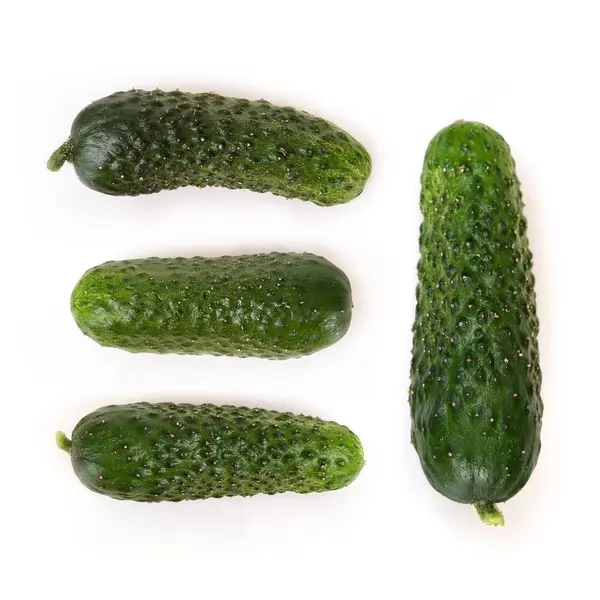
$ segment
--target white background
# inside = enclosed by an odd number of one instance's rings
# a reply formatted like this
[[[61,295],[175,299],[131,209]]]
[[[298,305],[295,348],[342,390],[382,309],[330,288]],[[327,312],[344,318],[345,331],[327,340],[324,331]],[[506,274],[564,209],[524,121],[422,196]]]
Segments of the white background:
[[[290,599],[442,597],[446,599],[546,597],[552,592],[583,598],[597,597],[598,483],[598,435],[600,431],[598,290],[600,103],[596,87],[600,46],[593,2],[376,1],[131,2],[55,0],[3,8],[1,124],[1,180],[2,466],[0,471],[3,563],[0,591],[5,598],[159,598]],[[512,147],[524,193],[537,285],[545,410],[541,458],[527,487],[502,507],[507,526],[492,529],[481,524],[473,508],[449,502],[428,486],[409,440],[408,380],[418,252],[419,180],[425,146],[437,130],[459,118],[483,121],[500,131]],[[375,167],[364,194],[349,204],[330,208],[242,191],[183,189],[135,199],[105,197],[80,185],[70,164],[57,174],[45,169],[47,157],[67,138],[75,114],[94,99],[131,87],[215,92],[297,106],[338,123],[368,147]],[[305,250],[324,254],[346,271],[353,282],[355,309],[351,332],[334,347],[302,360],[279,362],[231,358],[136,355],[99,347],[80,333],[70,315],[70,291],[84,270],[105,260],[144,256],[236,253],[250,250]],[[164,399],[245,403],[318,415],[350,426],[363,440],[367,462],[359,480],[343,491],[311,496],[288,495],[157,505],[117,502],[89,492],[75,478],[67,456],[53,445],[57,428],[70,432],[80,417],[105,403]]]

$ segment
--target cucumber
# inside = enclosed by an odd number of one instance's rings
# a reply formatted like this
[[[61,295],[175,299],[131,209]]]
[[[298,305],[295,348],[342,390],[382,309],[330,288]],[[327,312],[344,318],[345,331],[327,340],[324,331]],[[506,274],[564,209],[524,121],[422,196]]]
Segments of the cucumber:
[[[441,130],[428,144],[422,173],[420,251],[409,399],[412,419],[411,439],[431,487],[455,502],[473,504],[484,522],[495,526],[505,522],[496,504],[514,497],[527,483],[537,463],[541,445],[540,437],[543,408],[540,390],[542,380],[537,337],[539,328],[530,250],[520,188],[510,148],[501,135],[483,123],[459,121]]]
[[[88,270],[75,286],[71,299],[72,314],[82,332],[103,346],[115,347],[134,353],[208,354],[283,359],[308,355],[332,345],[345,335],[351,323],[352,307],[351,285],[345,273],[326,259],[309,253],[270,253],[210,258],[149,258],[107,262]]]
[[[76,426],[70,441],[62,431],[56,435],[58,447],[69,452],[76,477],[90,490],[116,499],[143,502],[177,501],[288,492],[305,493],[337,490],[353,483],[364,465],[363,450],[359,438],[345,426],[312,417],[255,408],[227,406],[140,402],[131,404],[104,406],[82,418]]]
[[[68,140],[49,158],[48,169],[56,171],[67,161],[73,162],[78,177],[89,188],[105,194],[135,196],[183,186],[241,188],[309,201],[322,206],[344,203],[360,195],[371,172],[371,159],[364,147],[347,133],[332,123],[291,107],[278,107],[264,100],[253,101],[210,93],[195,94],[178,91],[147,91],[134,89],[115,93],[91,103],[75,117]]]

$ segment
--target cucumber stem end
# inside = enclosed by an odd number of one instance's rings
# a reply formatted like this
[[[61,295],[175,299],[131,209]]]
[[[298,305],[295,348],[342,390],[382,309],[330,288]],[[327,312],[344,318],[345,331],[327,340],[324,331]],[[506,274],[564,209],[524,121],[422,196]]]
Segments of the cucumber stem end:
[[[502,513],[495,504],[486,502],[481,502],[474,505],[478,513],[481,520],[486,524],[492,526],[503,526],[505,522],[504,517]]]
[[[52,171],[56,172],[61,168],[66,161],[72,161],[73,155],[73,143],[70,137],[65,143],[64,143],[52,154],[47,163],[47,168]]]
[[[57,432],[55,437],[57,446],[62,450],[63,450],[70,454],[71,448],[71,442],[64,433],[59,431]]]

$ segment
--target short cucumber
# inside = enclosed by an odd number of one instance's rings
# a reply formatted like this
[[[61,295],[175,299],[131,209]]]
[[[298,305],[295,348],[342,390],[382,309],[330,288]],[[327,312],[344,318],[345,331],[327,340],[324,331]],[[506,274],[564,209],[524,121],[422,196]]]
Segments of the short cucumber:
[[[350,282],[343,271],[324,258],[308,253],[271,253],[210,258],[151,258],[106,262],[87,271],[74,288],[71,299],[72,315],[83,333],[102,345],[120,348],[132,352],[223,355],[283,359],[308,355],[332,345],[345,335],[351,323],[352,299]]]
[[[248,496],[289,492],[304,493],[336,490],[347,486],[356,479],[364,465],[363,450],[359,438],[345,426],[312,417],[248,407],[141,402],[130,404],[105,406],[84,417],[76,426],[70,441],[62,431],[57,434],[58,446],[70,453],[75,476],[90,490],[116,499],[143,502],[177,501],[234,496]]]
[[[434,137],[427,148],[422,175],[420,256],[411,376],[410,402],[412,419],[412,439],[428,481],[439,492],[455,502],[473,504],[484,522],[494,525],[503,524],[503,517],[495,504],[512,498],[527,482],[536,466],[541,446],[540,435],[543,406],[540,394],[541,376],[537,335],[539,330],[530,250],[519,182],[509,146],[497,132],[482,123],[460,121],[443,129]]]
[[[178,91],[146,91],[133,89],[116,93],[91,103],[78,114],[72,125],[70,137],[50,158],[47,168],[56,171],[67,161],[73,162],[78,178],[89,188],[106,194],[136,196],[184,186],[241,188],[309,201],[324,206],[344,203],[361,194],[371,171],[371,159],[365,148],[347,133],[332,123],[291,107],[278,107],[264,100],[253,101],[210,93],[195,94]]]

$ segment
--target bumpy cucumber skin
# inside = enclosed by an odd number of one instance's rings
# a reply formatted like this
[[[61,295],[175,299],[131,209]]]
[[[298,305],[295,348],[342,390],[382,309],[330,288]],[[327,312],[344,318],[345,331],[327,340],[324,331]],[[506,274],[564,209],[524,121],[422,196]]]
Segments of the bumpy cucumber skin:
[[[132,404],[105,406],[84,417],[75,427],[70,444],[63,442],[65,448],[70,452],[74,471],[81,482],[91,490],[117,499],[144,502],[177,501],[234,496],[248,496],[289,492],[304,493],[337,490],[350,484],[359,474],[364,464],[363,451],[359,438],[345,426],[311,417],[247,407],[140,402]]]
[[[209,93],[196,94],[180,92],[131,90],[119,92],[93,102],[81,111],[73,122],[69,139],[60,155],[49,162],[49,167],[56,171],[66,159],[72,161],[79,179],[90,188],[106,194],[136,196],[184,186],[241,188],[309,201],[324,206],[347,202],[361,194],[371,171],[371,159],[364,147],[347,133],[332,123],[291,107],[278,107],[264,100],[252,101]]]
[[[82,332],[102,345],[120,348],[135,353],[203,354],[284,359],[308,355],[332,345],[345,335],[351,323],[352,307],[351,285],[344,272],[324,258],[308,253],[271,253],[211,258],[153,258],[106,262],[87,271],[74,288],[71,300],[72,315]]]
[[[541,375],[537,337],[538,329],[532,258],[528,242],[520,188],[509,146],[497,132],[480,123],[459,121],[441,130],[428,145],[422,174],[420,255],[411,372],[410,402],[412,421],[411,437],[427,479],[438,492],[457,502],[475,504],[482,513],[493,513],[492,503],[509,500],[526,484],[538,460],[543,406],[540,395]]]

